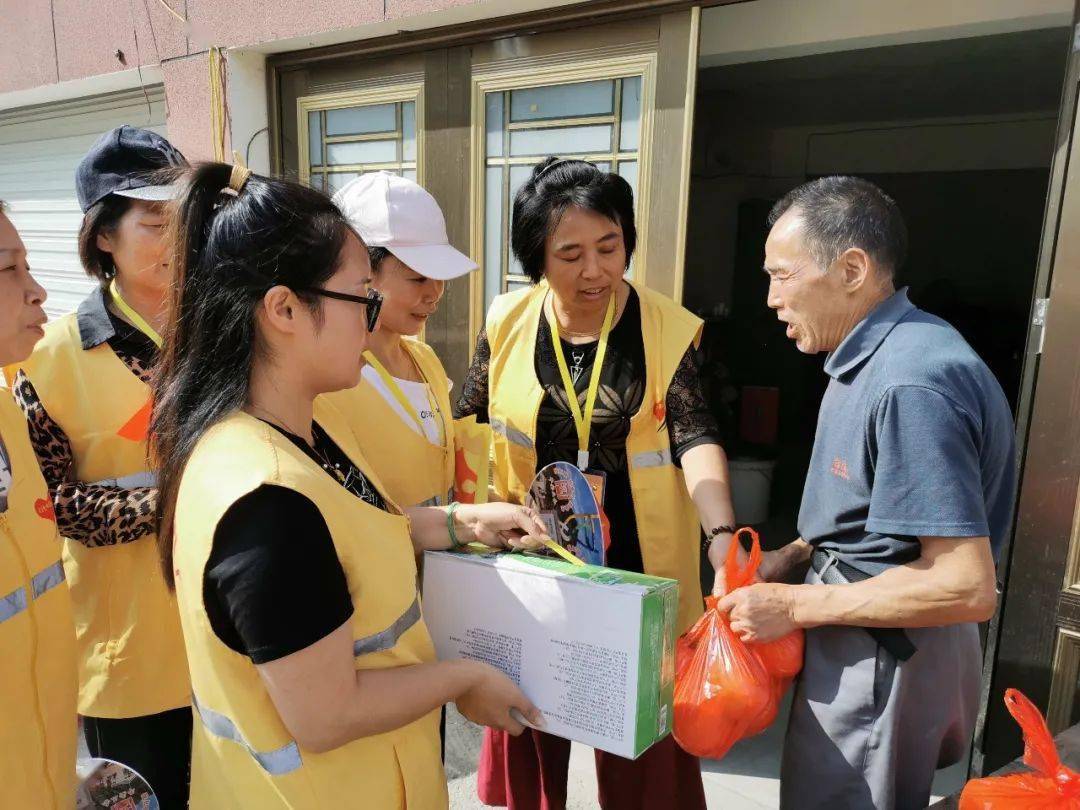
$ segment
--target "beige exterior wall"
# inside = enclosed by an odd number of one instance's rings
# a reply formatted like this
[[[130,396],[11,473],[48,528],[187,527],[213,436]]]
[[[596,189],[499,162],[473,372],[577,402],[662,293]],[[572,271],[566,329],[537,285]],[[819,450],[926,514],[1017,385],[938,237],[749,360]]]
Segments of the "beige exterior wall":
[[[26,46],[0,48],[0,111],[164,82],[169,104],[168,127],[170,139],[193,160],[212,157],[208,55],[209,47],[244,51],[243,59],[230,60],[229,77],[237,75],[248,96],[255,88],[267,54],[392,35],[407,27],[413,31],[566,5],[570,0],[386,0],[359,0],[355,3],[332,0],[152,0],[132,3],[127,0],[0,0],[0,18],[7,42]],[[233,139],[243,150],[251,136],[266,125],[266,94],[263,82],[255,106],[230,98]],[[267,164],[267,138],[253,144],[253,163]]]

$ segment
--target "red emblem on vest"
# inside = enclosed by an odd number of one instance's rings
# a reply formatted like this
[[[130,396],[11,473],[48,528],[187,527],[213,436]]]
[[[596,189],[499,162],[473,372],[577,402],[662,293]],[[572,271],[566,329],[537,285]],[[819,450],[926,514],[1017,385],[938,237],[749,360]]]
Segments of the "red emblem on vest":
[[[849,480],[849,474],[847,462],[843,459],[838,457],[833,460],[831,467],[831,471],[833,475],[845,480]]]
[[[55,513],[53,505],[51,501],[47,499],[42,498],[36,500],[34,506],[35,510],[39,517],[55,522]]]
[[[152,400],[148,400],[117,432],[120,437],[135,442],[142,442],[147,440],[152,410]]]

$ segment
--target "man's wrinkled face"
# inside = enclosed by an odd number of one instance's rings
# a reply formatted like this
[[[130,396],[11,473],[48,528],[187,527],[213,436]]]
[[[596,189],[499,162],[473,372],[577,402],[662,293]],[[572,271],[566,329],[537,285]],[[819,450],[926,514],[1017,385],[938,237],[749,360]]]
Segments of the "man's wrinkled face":
[[[778,319],[787,325],[786,333],[800,351],[807,354],[832,351],[840,344],[850,325],[852,315],[848,310],[853,303],[842,287],[840,275],[833,265],[823,269],[812,255],[804,238],[804,223],[798,210],[792,207],[780,217],[770,231],[765,246],[765,271],[769,277],[767,305],[776,312]]]

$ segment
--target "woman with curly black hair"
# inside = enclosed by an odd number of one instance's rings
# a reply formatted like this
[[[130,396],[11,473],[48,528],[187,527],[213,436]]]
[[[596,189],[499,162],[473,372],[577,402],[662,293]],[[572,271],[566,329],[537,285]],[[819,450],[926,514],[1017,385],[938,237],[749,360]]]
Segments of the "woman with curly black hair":
[[[517,194],[513,205],[512,249],[534,286],[497,297],[491,306],[454,416],[475,415],[491,423],[495,437],[493,479],[500,498],[520,503],[537,470],[554,461],[572,462],[595,480],[604,479],[604,509],[611,524],[608,566],[677,579],[679,583],[678,633],[684,632],[703,611],[699,572],[701,526],[705,526],[709,556],[718,570],[734,531],[726,459],[699,383],[696,351],[702,321],[670,299],[625,278],[636,244],[632,190],[624,179],[584,161],[550,158],[538,164]],[[513,740],[490,730],[486,735],[479,779],[481,797],[486,803],[521,808],[561,808],[565,802],[569,742],[535,730]],[[596,751],[601,806],[608,808],[705,807],[698,762],[668,737],[633,761]]]

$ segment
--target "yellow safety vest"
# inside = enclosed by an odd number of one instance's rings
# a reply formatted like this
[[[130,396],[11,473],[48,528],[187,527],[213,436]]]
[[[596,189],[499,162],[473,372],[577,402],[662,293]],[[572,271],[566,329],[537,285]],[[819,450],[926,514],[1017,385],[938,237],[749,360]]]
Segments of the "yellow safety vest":
[[[643,286],[633,284],[640,300],[641,324],[646,363],[645,396],[639,411],[632,417],[626,448],[631,488],[645,573],[675,579],[680,583],[678,633],[685,631],[703,612],[700,578],[700,524],[696,509],[687,492],[683,472],[673,464],[666,422],[666,395],[675,372],[687,349],[699,339],[702,321],[671,300]],[[486,332],[491,350],[489,369],[489,418],[494,434],[493,485],[502,499],[521,502],[535,474],[537,463],[535,444],[537,415],[545,392],[536,377],[534,361],[537,331],[548,286],[544,282],[533,287],[501,295],[494,300],[486,318]]]
[[[11,465],[13,479],[6,512],[0,513],[0,724],[0,791],[3,807],[30,807],[69,810],[74,804],[76,743],[76,692],[75,638],[70,599],[60,558],[61,548],[49,495],[28,437],[26,421],[7,390],[0,389],[0,430]]]
[[[326,520],[356,607],[351,620],[357,669],[392,668],[436,660],[433,645],[421,615],[415,559],[407,519],[397,511],[383,511],[362,501],[345,489],[277,430],[240,411],[219,422],[200,440],[184,470],[176,504],[174,549],[177,593],[191,672],[196,716],[190,810],[295,808],[299,810],[330,808],[446,808],[448,799],[440,752],[438,710],[395,731],[355,740],[327,753],[309,753],[292,740],[251,660],[222,643],[212,628],[203,601],[204,572],[218,522],[234,502],[263,484],[287,487],[311,499]],[[316,402],[315,420],[382,492],[380,483],[355,445],[343,418],[324,402]],[[297,583],[297,600],[302,600],[308,583]]]
[[[74,609],[80,689],[79,713],[93,717],[124,718],[150,715],[190,704],[190,687],[175,599],[161,575],[155,535],[148,535],[128,544],[89,548],[68,538],[64,543],[64,563]],[[74,457],[73,478],[87,483],[110,482],[132,487],[153,485],[145,433],[150,397],[149,387],[133,374],[107,344],[84,350],[75,313],[50,323],[30,359],[18,365],[33,385],[47,413],[66,432]]]
[[[443,446],[435,445],[411,428],[399,415],[376,388],[365,380],[353,388],[324,395],[347,419],[362,453],[372,466],[385,487],[385,495],[391,500],[405,507],[417,505],[445,505],[452,499],[454,483],[454,426],[449,394],[449,381],[443,366],[432,349],[418,339],[404,338],[402,343],[413,359],[436,399],[446,430]]]

